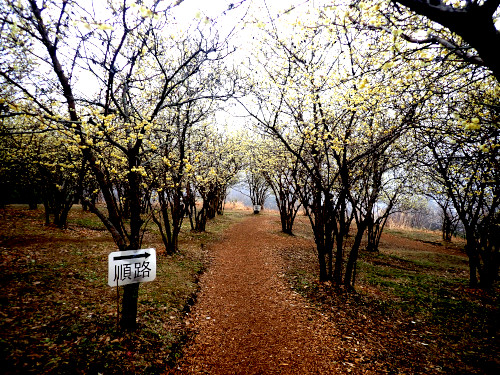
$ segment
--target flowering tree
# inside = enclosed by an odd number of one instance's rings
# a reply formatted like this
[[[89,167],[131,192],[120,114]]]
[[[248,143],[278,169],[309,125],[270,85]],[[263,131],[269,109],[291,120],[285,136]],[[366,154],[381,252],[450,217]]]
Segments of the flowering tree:
[[[35,0],[2,3],[2,39],[17,47],[12,49],[11,65],[2,65],[0,73],[4,83],[14,88],[20,94],[11,100],[23,115],[36,117],[65,137],[78,148],[82,162],[90,168],[106,204],[106,212],[91,204],[90,208],[103,222],[120,250],[140,248],[145,221],[142,216],[148,203],[144,196],[149,193],[146,167],[153,159],[163,127],[162,114],[169,109],[182,104],[186,97],[179,94],[187,89],[186,83],[213,60],[219,60],[226,53],[224,44],[210,31],[210,22],[201,19],[187,28],[171,23],[173,8],[159,1],[115,3],[111,1],[101,8],[89,8],[71,0],[52,1],[41,4]],[[136,322],[138,283],[124,286],[122,328],[133,329]],[[25,59],[39,68],[28,76],[18,74],[24,67],[14,63]],[[209,89],[199,88],[198,97],[214,96]]]
[[[249,193],[248,195],[254,207],[259,205],[262,210],[269,193],[269,186],[262,169],[262,157],[263,145],[260,140],[256,139],[250,144],[247,153],[246,171],[245,172],[244,181]],[[254,213],[258,213],[260,210],[254,210]]]
[[[354,7],[360,11],[356,23],[366,28],[392,33],[394,37],[394,50],[406,60],[421,61],[415,66],[420,76],[426,71],[437,78],[431,88],[433,98],[429,102],[435,110],[420,124],[425,130],[416,134],[420,140],[424,140],[429,152],[422,159],[427,172],[434,177],[427,194],[436,195],[443,212],[444,235],[448,237],[453,214],[458,217],[466,232],[470,271],[470,285],[488,287],[498,278],[498,244],[483,233],[492,233],[497,226],[498,208],[495,196],[500,183],[498,178],[497,133],[498,84],[500,77],[500,61],[497,51],[500,46],[500,33],[498,27],[499,1],[452,1],[396,0],[390,5],[383,2],[356,2]],[[458,125],[463,122],[462,130]],[[481,279],[478,283],[478,272]]]
[[[193,167],[193,177],[188,183],[189,198],[187,202],[190,209],[190,215],[195,218],[191,229],[204,232],[207,220],[214,217],[217,213],[222,214],[229,187],[237,183],[237,176],[243,166],[244,154],[242,144],[241,135],[222,134],[211,128],[206,128],[204,133],[200,133],[200,137],[193,142],[193,150],[191,163]],[[196,204],[196,197],[201,198],[201,207]]]
[[[468,63],[489,68],[497,80],[500,81],[500,58],[497,52],[500,47],[500,33],[496,24],[498,20],[498,11],[500,4],[499,0],[471,1],[456,2],[441,0],[437,1],[421,0],[393,0],[394,3],[398,3],[438,24],[443,26],[454,34],[458,35],[463,39],[458,41],[450,35],[442,36],[437,33],[429,32],[425,38],[412,38],[412,41],[421,44],[432,44],[441,46]],[[395,6],[397,13],[401,12],[400,7]],[[470,51],[470,47],[474,48],[476,52]]]
[[[260,170],[266,182],[270,188],[275,198],[276,204],[280,213],[281,226],[283,233],[292,234],[294,221],[297,213],[301,206],[300,202],[301,176],[300,169],[301,165],[295,156],[284,148],[283,143],[270,139],[263,144],[260,165]]]
[[[469,258],[470,280],[471,287],[491,287],[498,277],[499,259],[499,244],[494,234],[500,227],[500,183],[499,164],[500,134],[498,126],[500,119],[500,115],[495,104],[498,97],[498,86],[493,84],[487,87],[483,86],[481,81],[467,95],[448,97],[446,106],[440,114],[430,119],[421,136],[428,150],[422,161],[425,170],[436,186],[437,192],[446,197],[446,209],[453,209],[464,228],[466,237],[466,252]]]
[[[302,18],[285,25],[277,22],[263,32],[266,43],[260,47],[261,53],[253,57],[250,69],[268,80],[252,82],[253,101],[241,102],[263,131],[278,141],[300,162],[303,185],[299,191],[301,202],[311,222],[316,242],[321,281],[331,280],[350,289],[354,282],[354,271],[361,237],[372,218],[373,207],[379,198],[381,177],[380,164],[384,163],[390,146],[413,125],[428,97],[424,80],[421,85],[422,91],[413,93],[404,85],[398,84],[412,69],[395,60],[391,48],[391,40],[380,38],[376,33],[354,27],[345,10],[343,14],[323,9],[311,11],[310,18]],[[346,238],[353,219],[357,224],[358,234],[349,254],[349,258],[345,269],[345,255]],[[293,33],[280,34],[280,27],[293,29]]]

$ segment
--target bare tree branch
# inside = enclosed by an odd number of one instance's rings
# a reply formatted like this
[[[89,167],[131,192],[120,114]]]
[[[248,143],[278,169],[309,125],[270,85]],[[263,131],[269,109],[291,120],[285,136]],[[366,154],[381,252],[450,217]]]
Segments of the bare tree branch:
[[[500,0],[485,0],[484,2],[468,1],[462,8],[456,8],[451,5],[446,4],[443,0],[391,0],[395,3],[401,4],[418,14],[425,16],[431,20],[440,24],[461,37],[469,46],[474,48],[485,66],[491,69],[496,78],[500,83],[500,39],[500,33],[497,29],[493,20],[493,16],[500,4]],[[461,53],[463,58],[468,56],[463,54],[464,49],[453,48],[455,53]],[[474,59],[469,59],[468,61],[479,65],[480,60]],[[436,42],[445,46],[447,46],[437,39]]]

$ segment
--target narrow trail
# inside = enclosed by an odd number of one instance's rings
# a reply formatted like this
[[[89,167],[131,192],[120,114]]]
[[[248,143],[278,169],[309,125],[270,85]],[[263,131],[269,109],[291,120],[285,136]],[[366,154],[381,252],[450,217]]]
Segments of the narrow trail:
[[[281,276],[281,260],[277,251],[281,248],[292,246],[294,242],[299,240],[281,235],[273,217],[265,215],[250,216],[227,231],[224,239],[209,250],[214,260],[201,280],[201,293],[188,321],[196,333],[194,339],[186,348],[176,373],[181,374],[329,374],[340,373],[336,364],[340,361],[337,348],[340,344],[339,334],[331,322],[327,324],[324,317],[309,307],[303,298],[290,290]]]

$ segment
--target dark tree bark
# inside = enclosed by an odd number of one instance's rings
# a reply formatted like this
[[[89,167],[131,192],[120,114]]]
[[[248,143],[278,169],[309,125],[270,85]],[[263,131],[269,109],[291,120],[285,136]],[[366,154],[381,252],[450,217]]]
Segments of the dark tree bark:
[[[249,189],[249,196],[253,205],[255,206],[257,205],[261,207],[261,211],[264,207],[264,204],[267,197],[269,187],[264,176],[258,173],[252,171],[247,173],[246,181]],[[253,213],[259,213],[258,212]]]
[[[404,5],[416,13],[424,16],[435,22],[436,22],[462,37],[465,42],[477,51],[479,58],[468,57],[464,53],[464,46],[459,46],[449,41],[444,47],[451,48],[459,56],[474,64],[488,67],[496,78],[500,83],[500,32],[496,29],[493,18],[493,15],[500,5],[500,0],[485,0],[484,2],[474,1],[467,1],[465,6],[460,8],[455,8],[451,5],[445,4],[443,0],[392,0],[395,2]]]
[[[290,171],[288,176],[285,175],[286,171],[274,173],[275,172],[265,172],[264,176],[268,184],[271,188],[273,192],[280,215],[280,217],[282,232],[291,235],[293,234],[293,226],[296,215],[300,207],[298,190],[296,178],[293,177],[296,175],[296,168],[295,171]]]
[[[366,219],[358,224],[354,242],[352,246],[348,257],[344,279],[344,284],[346,289],[350,290],[354,289],[356,268],[361,242],[366,228],[366,222],[370,219]]]

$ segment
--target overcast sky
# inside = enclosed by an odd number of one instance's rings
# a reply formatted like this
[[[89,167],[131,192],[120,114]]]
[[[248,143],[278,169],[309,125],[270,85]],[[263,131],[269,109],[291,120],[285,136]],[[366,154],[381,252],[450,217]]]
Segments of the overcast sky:
[[[270,17],[274,18],[293,7],[296,7],[294,11],[298,15],[305,10],[306,6],[310,6],[315,2],[312,0],[246,0],[242,3],[238,0],[184,0],[174,11],[178,23],[189,23],[197,16],[205,16],[216,21],[215,22],[223,40],[229,33],[233,32],[230,43],[240,46],[245,44],[245,38],[251,38],[251,31],[244,30],[244,22],[250,22],[255,19],[265,22],[269,21]],[[219,126],[226,124],[231,129],[237,130],[246,125],[247,121],[241,117],[248,113],[237,106],[230,106],[229,110],[231,114],[224,112],[219,112],[216,117]],[[233,53],[230,58],[238,60],[246,53],[239,48],[237,52]],[[240,5],[230,10],[230,4],[240,4]]]

